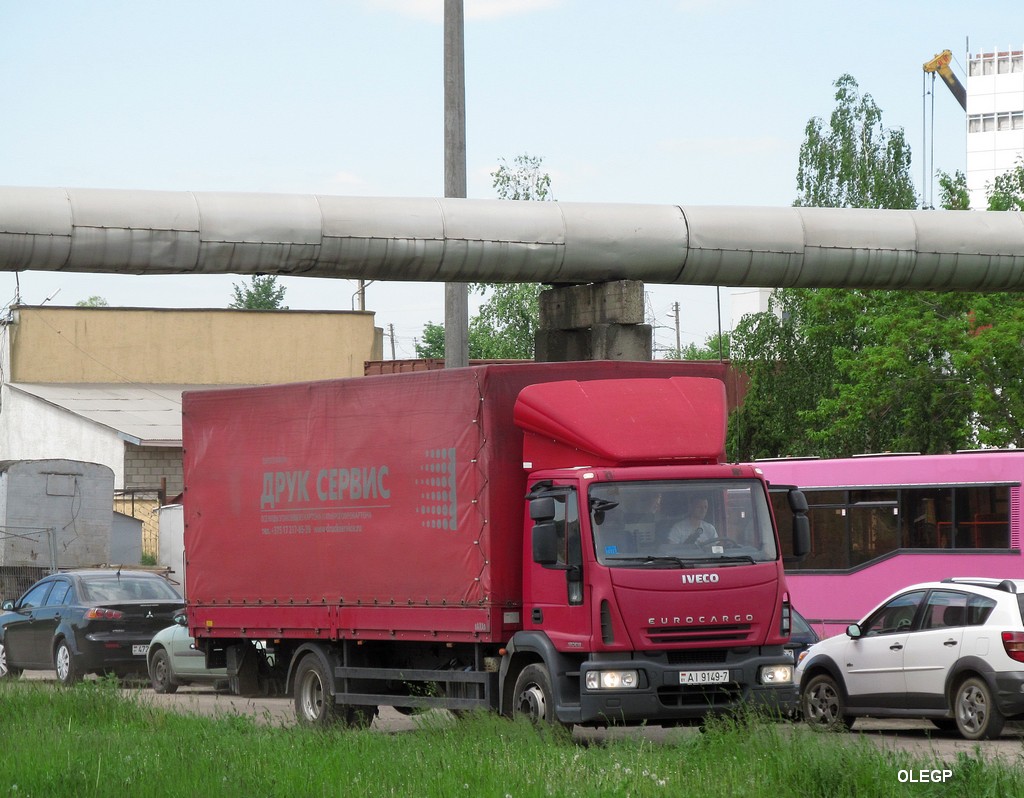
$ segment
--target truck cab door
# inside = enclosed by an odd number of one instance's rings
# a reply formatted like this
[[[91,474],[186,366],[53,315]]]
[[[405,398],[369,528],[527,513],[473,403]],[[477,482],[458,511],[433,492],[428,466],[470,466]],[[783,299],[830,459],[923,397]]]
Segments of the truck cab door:
[[[550,487],[541,494],[534,494],[537,498],[552,499],[544,505],[551,508],[549,517],[532,518],[533,527],[528,534],[533,539],[532,556],[525,558],[524,591],[525,621],[526,628],[545,632],[559,650],[585,649],[588,645],[591,632],[590,610],[588,606],[577,491],[570,487]]]

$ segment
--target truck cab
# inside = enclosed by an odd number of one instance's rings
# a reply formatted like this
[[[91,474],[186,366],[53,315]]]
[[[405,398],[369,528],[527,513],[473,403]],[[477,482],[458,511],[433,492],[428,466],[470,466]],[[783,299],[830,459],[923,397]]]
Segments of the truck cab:
[[[783,646],[789,639],[791,617],[779,543],[764,479],[755,467],[723,464],[724,429],[718,385],[690,379],[673,386],[673,380],[646,386],[644,411],[631,413],[637,420],[661,416],[659,427],[627,429],[607,422],[609,413],[589,415],[584,408],[624,396],[623,385],[603,395],[604,386],[589,385],[581,399],[578,384],[555,383],[524,388],[517,406],[517,424],[524,428],[524,464],[550,463],[561,466],[529,473],[524,521],[523,627],[508,647],[522,662],[537,657],[526,679],[518,679],[508,698],[514,709],[565,723],[697,723],[711,709],[729,710],[745,702],[788,713],[796,704],[791,661]],[[665,440],[664,427],[675,422],[684,432]],[[546,669],[549,684],[536,677],[537,668]],[[575,459],[597,465],[565,465]]]
[[[676,722],[699,721],[711,707],[730,707],[746,702],[786,712],[796,699],[790,660],[783,647],[789,636],[790,611],[782,574],[782,563],[764,483],[753,468],[712,465],[673,472],[667,467],[580,469],[536,473],[528,495],[526,516],[532,525],[524,558],[524,631],[512,641],[520,652],[528,648],[557,664],[552,680],[551,712],[562,722]],[[559,673],[580,675],[560,679]]]

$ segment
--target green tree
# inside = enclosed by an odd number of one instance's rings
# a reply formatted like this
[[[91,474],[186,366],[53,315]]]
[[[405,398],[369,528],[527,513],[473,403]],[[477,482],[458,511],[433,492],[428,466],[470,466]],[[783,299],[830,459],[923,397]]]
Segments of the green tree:
[[[81,307],[108,307],[109,305],[106,299],[98,295],[91,295],[89,298],[76,302],[76,306]]]
[[[742,319],[733,334],[733,362],[746,371],[750,380],[743,408],[734,415],[730,431],[730,453],[738,459],[784,455],[843,456],[872,451],[944,452],[972,446],[1024,446],[1024,304],[1019,293],[1005,294],[834,289],[785,289],[774,292],[768,312]],[[967,209],[969,202],[963,173],[939,174],[942,203],[947,209]],[[988,206],[1007,207],[1024,181],[1024,164],[989,189],[1003,194]],[[881,188],[879,196],[900,197],[902,193]]]
[[[1008,171],[996,177],[988,187],[988,207],[990,211],[1024,210],[1024,159],[1018,156],[1015,167]]]
[[[979,325],[977,308],[991,308],[991,301],[969,294],[838,289],[781,289],[773,293],[768,312],[741,319],[733,333],[733,362],[747,373],[750,380],[743,408],[735,414],[730,431],[730,452],[738,459],[784,455],[842,456],[869,451],[945,451],[1002,437],[1005,442],[1018,409],[1007,405],[1001,421],[982,431],[975,423],[982,395],[997,371],[992,353],[1013,336],[1012,324],[1000,324],[1001,329]],[[848,74],[837,81],[836,107],[828,133],[816,119],[810,121],[798,168],[799,205],[913,208],[914,194],[909,175],[910,152],[901,133],[884,130],[881,112],[868,95],[858,95],[856,82]],[[967,208],[966,179],[959,173],[939,176],[944,206]],[[982,382],[976,368],[987,367],[990,378]],[[1001,312],[1009,312],[1013,303],[998,303]]]
[[[512,283],[508,284],[474,284],[472,289],[487,297],[471,320],[469,327],[470,356],[491,359],[531,359],[534,355],[534,344],[539,318],[539,294],[542,287],[536,283]],[[472,354],[473,349],[479,351],[477,355]]]
[[[428,321],[424,327],[420,338],[414,345],[417,357],[425,359],[445,359],[445,334],[443,325]]]
[[[845,73],[834,82],[836,104],[826,131],[820,118],[812,117],[805,127],[805,140],[800,150],[797,177],[798,197],[794,204],[800,206],[910,209],[917,207],[916,194],[910,175],[911,151],[901,129],[886,129],[882,124],[882,113],[869,93],[861,94],[857,83],[851,75]]]
[[[266,310],[288,310],[283,304],[286,287],[277,283],[277,277],[273,275],[254,275],[249,285],[243,284],[233,284],[233,300],[228,307],[233,309]]]
[[[692,342],[684,346],[680,350],[673,348],[665,353],[664,359],[689,361],[729,359],[730,338],[728,333],[715,333],[708,336],[702,344]]]
[[[940,191],[940,204],[942,208],[949,210],[970,210],[970,200],[966,178],[963,172],[958,169],[953,175],[940,170],[937,172]]]
[[[512,166],[503,158],[499,159],[500,164],[497,170],[491,173],[492,185],[500,199],[537,201],[553,199],[550,193],[551,178],[549,174],[541,171],[544,158],[524,154],[514,157]]]

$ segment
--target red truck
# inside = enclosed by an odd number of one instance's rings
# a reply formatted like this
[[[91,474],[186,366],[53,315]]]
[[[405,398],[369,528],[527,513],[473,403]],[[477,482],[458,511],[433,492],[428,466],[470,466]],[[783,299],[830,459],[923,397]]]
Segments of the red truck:
[[[278,691],[293,694],[298,719],[306,724],[366,724],[383,704],[405,711],[442,706],[455,711],[482,708],[566,725],[687,724],[748,702],[787,712],[797,703],[787,642],[791,618],[780,547],[762,475],[752,466],[724,464],[726,393],[719,380],[683,376],[686,365],[662,361],[507,364],[274,386],[189,392],[182,403],[185,464],[185,581],[190,631],[211,667],[227,667],[233,691],[244,693]],[[806,548],[806,519],[797,511],[793,531],[795,554]]]

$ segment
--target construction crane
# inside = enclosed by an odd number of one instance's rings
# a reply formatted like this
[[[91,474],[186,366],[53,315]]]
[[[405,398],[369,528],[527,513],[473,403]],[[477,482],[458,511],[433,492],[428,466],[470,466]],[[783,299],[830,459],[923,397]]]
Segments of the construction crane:
[[[935,72],[942,78],[963,109],[967,111],[967,103],[966,90],[953,71],[950,66],[953,57],[950,50],[946,49],[922,65],[925,73],[932,73],[934,79]]]
[[[923,155],[922,166],[923,170],[921,200],[922,208],[934,208],[934,136],[935,92],[934,87],[936,73],[940,76],[966,113],[967,107],[966,89],[951,68],[953,57],[951,50],[946,49],[923,64],[922,105],[922,151]],[[931,101],[931,122],[927,122],[928,99],[930,95]],[[927,85],[928,73],[932,78],[932,85],[930,89]]]

